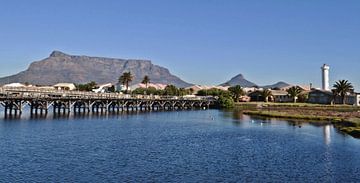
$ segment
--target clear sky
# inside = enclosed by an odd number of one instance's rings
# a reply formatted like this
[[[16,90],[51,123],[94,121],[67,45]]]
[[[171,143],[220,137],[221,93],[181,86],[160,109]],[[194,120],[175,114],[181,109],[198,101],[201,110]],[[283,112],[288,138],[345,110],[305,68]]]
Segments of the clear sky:
[[[45,58],[54,50],[59,50],[70,54],[125,58],[151,59],[155,64],[166,67],[174,74],[188,82],[200,84],[219,84],[240,73],[244,74],[246,78],[260,85],[283,81],[295,84],[307,84],[311,82],[319,88],[321,81],[320,66],[325,63],[331,66],[331,81],[348,78],[359,90],[360,86],[360,0],[192,0],[30,0],[2,0],[0,7],[0,76],[6,76],[26,69],[31,62]]]

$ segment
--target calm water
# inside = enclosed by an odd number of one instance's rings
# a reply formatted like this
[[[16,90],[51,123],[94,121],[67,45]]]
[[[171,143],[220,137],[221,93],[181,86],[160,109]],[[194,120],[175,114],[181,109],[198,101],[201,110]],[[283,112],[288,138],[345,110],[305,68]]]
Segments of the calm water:
[[[46,119],[0,119],[0,182],[153,182],[279,182],[360,182],[360,140],[340,133],[330,126],[315,126],[308,124],[302,124],[300,128],[284,121],[253,119],[234,112],[227,112],[215,110],[205,111],[159,112],[121,115],[117,116],[96,116],[74,117],[54,119],[50,116]]]

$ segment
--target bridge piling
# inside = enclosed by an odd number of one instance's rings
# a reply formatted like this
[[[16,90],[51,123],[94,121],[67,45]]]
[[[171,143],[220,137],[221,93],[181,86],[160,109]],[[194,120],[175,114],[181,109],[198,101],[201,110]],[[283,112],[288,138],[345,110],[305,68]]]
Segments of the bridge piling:
[[[182,110],[188,110],[196,108],[201,109],[208,109],[214,104],[215,100],[207,97],[192,97],[188,98],[184,97],[160,96],[131,96],[119,94],[96,94],[88,92],[49,91],[21,89],[4,89],[0,87],[0,106],[5,107],[4,111],[5,115],[21,115],[25,106],[30,106],[30,115],[47,115],[51,106],[53,115],[68,114],[72,113],[76,114],[81,113],[100,113],[102,114],[112,112],[112,113],[143,111]]]

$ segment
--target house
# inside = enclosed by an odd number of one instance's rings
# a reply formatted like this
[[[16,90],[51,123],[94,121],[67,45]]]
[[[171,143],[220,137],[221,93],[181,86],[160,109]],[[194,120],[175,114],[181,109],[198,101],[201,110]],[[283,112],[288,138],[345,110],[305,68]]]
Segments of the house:
[[[287,91],[281,90],[271,90],[272,94],[272,101],[275,102],[292,102],[295,100],[289,96]]]
[[[113,84],[109,83],[106,84],[98,85],[95,90],[94,88],[92,91],[96,93],[105,93],[110,92],[111,88],[114,87]]]
[[[264,90],[262,88],[254,87],[244,87],[242,88],[245,93],[249,93],[259,90]]]
[[[247,95],[250,97],[250,101],[253,102],[261,102],[265,101],[263,96],[262,95],[262,91],[260,90],[255,91],[251,92]]]
[[[251,100],[251,98],[250,97],[245,95],[246,96],[240,96],[239,101],[240,102],[250,102]]]
[[[268,101],[277,102],[293,102],[293,99],[289,96],[287,91],[281,90],[271,90],[272,96],[269,97]],[[249,96],[251,101],[260,102],[265,101],[262,95],[263,90],[256,90],[258,91],[251,92],[247,95]]]
[[[309,103],[320,104],[343,104],[342,98],[339,96],[334,97],[333,93],[329,91],[317,89],[316,89],[309,92],[309,97],[308,101]],[[353,93],[345,97],[345,104],[351,105],[360,106],[360,93]]]
[[[76,88],[76,86],[72,83],[59,83],[53,86],[56,90],[64,90],[68,91],[71,90],[75,90]]]
[[[355,96],[355,106],[360,106],[360,93],[356,93]]]
[[[309,94],[308,103],[319,104],[331,104],[334,100],[334,96],[332,92],[330,91],[318,89],[316,89],[309,92]],[[338,97],[336,100],[339,100]],[[340,101],[336,101],[338,102]]]

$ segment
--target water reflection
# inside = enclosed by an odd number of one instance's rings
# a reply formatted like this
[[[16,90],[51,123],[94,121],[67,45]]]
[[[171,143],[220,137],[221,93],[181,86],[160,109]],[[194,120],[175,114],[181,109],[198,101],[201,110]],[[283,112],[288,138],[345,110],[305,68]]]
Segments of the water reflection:
[[[331,126],[329,125],[325,125],[323,128],[324,141],[326,145],[329,145],[331,142]]]
[[[247,123],[255,125],[262,125],[260,126],[269,125],[276,125],[280,123],[285,123],[289,126],[293,127],[294,128],[302,128],[305,126],[310,125],[314,127],[322,128],[324,144],[329,145],[331,142],[331,131],[334,127],[333,126],[330,122],[315,122],[303,120],[287,120],[275,118],[271,118],[267,117],[252,115],[254,116],[244,115],[242,111],[243,110],[234,109],[236,110],[225,110],[223,114],[224,118],[232,118],[233,120],[234,125],[238,126]],[[338,133],[344,136],[348,136],[347,135],[341,132],[336,130]]]
[[[360,150],[360,140],[351,138],[343,138],[337,133],[329,134],[333,129],[331,125],[318,127],[304,122],[278,120],[269,118],[261,118],[244,115],[238,111],[224,111],[214,110],[202,111],[169,112],[131,113],[94,115],[90,114],[57,116],[49,116],[27,121],[22,117],[22,123],[0,120],[0,168],[0,182],[8,182],[12,180],[21,180],[29,182],[96,182],[125,180],[131,182],[261,182],[359,182],[358,174],[360,169],[360,160],[358,154]],[[297,128],[300,123],[303,128]]]

